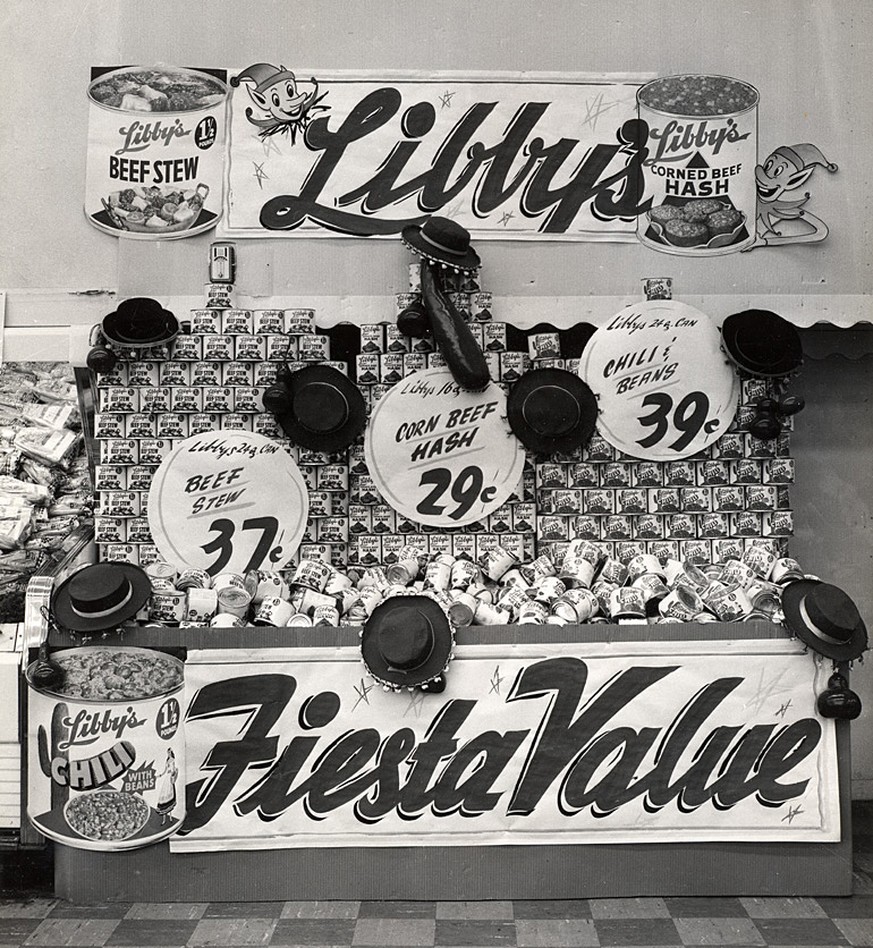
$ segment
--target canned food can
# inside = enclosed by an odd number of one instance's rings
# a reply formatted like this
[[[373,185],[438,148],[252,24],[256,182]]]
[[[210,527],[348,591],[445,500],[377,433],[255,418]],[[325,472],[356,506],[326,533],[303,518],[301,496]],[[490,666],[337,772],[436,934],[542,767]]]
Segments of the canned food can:
[[[504,351],[499,352],[499,369],[500,381],[505,382],[516,382],[527,371],[531,369],[531,360],[527,353]],[[487,324],[486,329],[492,324]]]
[[[143,239],[188,237],[214,227],[222,215],[223,168],[228,86],[214,76],[195,70],[163,66],[128,66],[99,75],[88,87],[89,109],[85,212],[91,225],[114,236]]]
[[[327,605],[321,605],[314,608],[312,615],[312,623],[313,627],[325,626],[334,627],[339,627],[340,614],[337,606]]]
[[[659,602],[669,594],[669,590],[661,576],[651,573],[647,573],[636,578],[633,582],[633,587],[641,590],[644,599],[647,616],[652,616],[658,613]]]
[[[168,582],[174,586],[178,575],[178,571],[176,567],[164,561],[155,561],[144,567],[144,571],[153,583],[157,580]]]
[[[661,600],[659,606],[659,612],[662,617],[669,618],[684,622],[692,621],[697,614],[703,611],[703,603],[700,597],[695,591],[684,585],[678,585]]]
[[[243,575],[236,573],[222,573],[215,575],[212,579],[212,586],[216,591],[220,591],[225,588],[234,587],[242,589],[246,588]]]
[[[295,609],[289,601],[276,597],[266,597],[260,604],[255,612],[252,621],[255,626],[262,626],[283,627],[287,625],[288,621],[295,613]],[[227,610],[234,614],[232,610]]]
[[[206,589],[193,587],[187,590],[185,620],[205,623],[213,618],[218,610],[218,597],[215,589]]]
[[[627,564],[627,573],[628,579],[632,582],[645,574],[652,574],[663,576],[664,570],[660,562],[656,556],[648,553],[643,553],[632,558]]]
[[[551,604],[553,614],[558,615],[570,622],[585,622],[598,612],[600,605],[596,596],[590,589],[580,588],[573,588],[568,590]]]
[[[517,622],[519,625],[530,624],[545,624],[549,614],[549,607],[542,602],[535,600],[530,600],[518,610]]]
[[[727,622],[734,621],[740,621],[752,611],[752,602],[743,588],[737,584],[726,588],[711,600],[707,604],[721,621]]]
[[[518,586],[511,586],[509,587],[503,587],[496,603],[497,607],[513,614],[517,614],[521,608],[529,602],[530,598],[525,590]]]
[[[185,618],[186,606],[186,592],[176,589],[153,589],[148,608],[148,616],[150,621],[159,621],[169,623],[179,623]]]
[[[274,571],[250,570],[243,579],[243,587],[250,593],[252,604],[256,606],[265,598],[272,597],[286,598],[288,594],[288,587],[281,573]]]
[[[544,332],[540,333],[531,333],[528,337],[528,352],[532,361],[538,361],[544,359],[556,359],[561,357],[561,353],[560,338],[558,332]]]
[[[780,458],[768,459],[763,462],[763,477],[765,483],[782,484],[790,484],[794,482],[795,476],[795,461],[790,458]]]
[[[209,627],[216,628],[227,628],[244,627],[246,623],[244,619],[236,615],[225,613],[218,613],[209,620]]]
[[[460,589],[452,589],[447,609],[450,620],[455,627],[469,626],[473,621],[476,610],[480,603],[475,597]]]
[[[600,611],[607,617],[610,612],[610,601],[612,592],[616,589],[620,587],[616,584],[603,580],[598,580],[591,588],[591,592],[594,594],[598,601]]]
[[[331,575],[331,567],[326,563],[320,560],[302,559],[296,567],[292,579],[292,585],[305,587],[319,592],[323,591]]]
[[[537,582],[530,590],[533,599],[548,604],[563,595],[567,590],[567,586],[563,579],[558,577],[544,577]]]
[[[749,587],[755,580],[757,576],[756,572],[746,564],[737,558],[728,560],[723,566],[721,574],[721,581],[729,586],[737,585],[745,589]]]
[[[762,525],[764,536],[783,537],[787,537],[792,535],[794,531],[793,511],[788,510],[780,510],[762,514]]]
[[[253,315],[251,310],[231,308],[223,311],[220,317],[220,332],[224,334],[251,334],[253,331]]]
[[[708,75],[678,75],[653,79],[637,91],[639,118],[646,125],[648,156],[643,169],[645,193],[651,200],[651,210],[639,217],[637,235],[642,243],[654,249],[679,255],[711,256],[744,250],[754,244],[757,200],[756,176],[758,91],[746,82],[727,77]]]
[[[470,585],[479,581],[481,575],[481,571],[477,564],[466,558],[459,558],[454,560],[451,568],[450,585],[452,589],[463,590],[467,589]]]
[[[611,590],[609,601],[609,616],[613,619],[646,618],[645,600],[642,591],[636,587],[622,586]]]
[[[474,613],[474,623],[480,625],[504,625],[509,624],[512,615],[507,611],[498,608],[489,602],[477,598],[477,602]],[[522,619],[520,615],[518,619],[519,624],[522,624]]]
[[[288,334],[298,335],[313,334],[315,331],[315,309],[286,309],[284,312],[284,332]]]
[[[765,580],[769,578],[773,568],[778,558],[774,552],[768,547],[761,544],[754,544],[747,547],[743,554],[742,562],[753,570],[758,577]]]
[[[512,552],[499,545],[495,545],[492,549],[488,551],[482,559],[482,569],[486,576],[494,581],[498,581],[508,570],[517,565],[518,561]]]
[[[216,334],[214,335],[206,335],[203,339],[203,359],[209,361],[218,361],[222,362],[231,361],[234,356],[234,337],[226,334]]]
[[[770,581],[778,585],[783,585],[798,579],[803,579],[805,574],[799,562],[793,558],[787,557],[781,557],[774,562],[771,572]]]
[[[284,334],[285,330],[285,320],[284,311],[280,309],[265,309],[261,310],[254,310],[252,314],[252,329],[255,334]]]
[[[440,554],[427,564],[424,578],[425,588],[429,588],[444,592],[450,588],[452,568],[455,561],[453,556],[449,554]]]
[[[114,697],[77,697],[63,684],[51,689],[37,687],[32,677],[38,662],[29,664],[25,676],[28,684],[29,778],[27,798],[28,816],[42,834],[69,847],[109,852],[135,850],[176,833],[185,815],[185,746],[181,724],[184,711],[182,703],[183,665],[177,658],[148,649],[92,645],[56,652],[57,659],[81,680],[104,684],[103,671],[110,664],[120,672],[125,687]],[[105,693],[103,688],[94,688],[92,694]]]
[[[663,538],[665,528],[663,515],[645,513],[635,518],[633,522],[634,536],[637,539],[654,540]],[[649,552],[647,545],[647,552]]]
[[[618,585],[624,584],[628,578],[628,566],[617,559],[613,557],[608,557],[604,562],[598,575],[598,579]]]
[[[589,588],[594,580],[596,565],[588,558],[581,554],[573,554],[569,548],[563,559],[562,566],[559,572],[560,581],[565,588]],[[547,581],[553,581],[555,577],[545,577],[537,582],[538,586]]]
[[[95,516],[94,521],[94,540],[98,543],[124,543],[128,541],[127,530],[127,519],[120,517],[113,517]]]
[[[182,590],[186,590],[193,587],[200,588],[211,588],[212,584],[212,579],[209,573],[203,569],[195,568],[186,568],[180,572],[176,581],[176,588]]]

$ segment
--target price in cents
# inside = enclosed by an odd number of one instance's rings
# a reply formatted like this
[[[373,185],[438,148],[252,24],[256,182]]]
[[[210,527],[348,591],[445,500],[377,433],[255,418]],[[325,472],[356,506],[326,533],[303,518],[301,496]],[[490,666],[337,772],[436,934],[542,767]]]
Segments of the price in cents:
[[[720,423],[717,418],[709,418],[710,404],[708,396],[701,391],[694,391],[689,393],[675,405],[671,396],[665,392],[656,392],[646,395],[641,402],[642,407],[652,407],[652,412],[638,419],[641,426],[647,427],[651,426],[655,429],[646,437],[637,440],[637,444],[644,448],[650,448],[660,443],[668,433],[680,432],[679,436],[667,445],[669,449],[680,453],[693,441],[702,430],[709,434],[719,429]]]
[[[666,300],[630,304],[595,332],[581,357],[579,373],[599,398],[597,427],[604,439],[626,455],[656,461],[670,461],[691,456],[709,447],[728,430],[737,408],[740,380],[721,350],[719,328],[706,314],[678,301]]]
[[[149,524],[161,557],[180,567],[196,567],[214,575],[223,572],[245,573],[252,569],[280,569],[290,560],[304,536],[308,513],[308,491],[294,459],[278,444],[259,434],[233,431],[193,436],[176,446],[154,474],[149,496]]]
[[[420,477],[420,487],[431,486],[433,487],[416,507],[418,513],[425,516],[441,516],[445,513],[451,520],[458,521],[465,517],[477,501],[486,506],[494,497],[498,489],[492,485],[483,490],[484,476],[480,467],[473,465],[469,465],[456,474],[449,468],[440,467],[423,472]],[[446,509],[453,505],[446,503],[446,495],[455,504],[454,509]]]
[[[365,460],[379,493],[393,509],[415,524],[451,529],[480,521],[504,504],[517,487],[523,473],[524,451],[508,425],[505,394],[493,383],[480,392],[461,390],[447,369],[430,369],[407,376],[379,401],[370,418],[365,437]]]

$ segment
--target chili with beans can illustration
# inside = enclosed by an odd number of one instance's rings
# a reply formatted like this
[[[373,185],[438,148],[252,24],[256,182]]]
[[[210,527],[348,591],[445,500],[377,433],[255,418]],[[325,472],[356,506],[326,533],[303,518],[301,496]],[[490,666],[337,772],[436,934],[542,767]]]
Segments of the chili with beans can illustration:
[[[657,250],[680,255],[709,256],[744,250],[755,241],[758,90],[746,82],[724,76],[706,75],[677,75],[652,80],[641,87],[637,94],[639,117],[647,129],[647,155],[644,162],[645,194],[652,199],[650,209],[639,217],[637,234],[643,244]]]
[[[29,721],[28,816],[35,827],[49,838],[80,850],[113,851],[137,849],[165,838],[177,830],[185,815],[184,746],[181,728],[182,662],[168,654],[141,648],[89,646],[55,652],[53,656],[66,673],[63,682],[52,689],[39,688],[31,678],[36,662],[28,667]]]
[[[87,159],[85,212],[90,223],[108,234],[138,239],[177,238],[201,233],[215,226],[222,213],[223,169],[228,87],[218,76],[192,69],[162,66],[128,66],[102,73],[89,84],[89,142]]]

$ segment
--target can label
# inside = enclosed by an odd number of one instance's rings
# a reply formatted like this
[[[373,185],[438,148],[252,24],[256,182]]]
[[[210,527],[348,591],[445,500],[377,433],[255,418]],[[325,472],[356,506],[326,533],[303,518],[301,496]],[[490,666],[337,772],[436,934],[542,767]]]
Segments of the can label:
[[[280,334],[284,333],[285,320],[284,310],[278,309],[266,309],[253,311],[253,331],[257,334]]]
[[[74,848],[103,851],[129,850],[148,845],[175,832],[184,816],[184,745],[181,728],[182,665],[177,659],[144,649],[112,648],[111,663],[123,671],[127,689],[136,684],[147,684],[146,677],[174,683],[155,695],[156,688],[142,690],[150,697],[80,698],[40,690],[29,684],[29,722],[28,815],[36,827],[47,836]],[[99,677],[98,667],[106,662],[108,650],[91,646],[57,653],[63,663],[68,663],[81,678]]]
[[[98,77],[88,86],[89,116],[85,212],[91,224],[111,235],[144,239],[189,236],[214,227],[222,213],[224,140],[226,132],[227,86],[216,77],[192,69],[132,66],[113,70]]]
[[[639,116],[648,129],[648,156],[644,162],[645,194],[651,198],[651,210],[639,217],[637,234],[643,245],[672,254],[708,256],[739,251],[751,246],[755,238],[758,91],[751,85],[729,77],[705,75],[683,75],[655,79],[640,88],[637,95]]]

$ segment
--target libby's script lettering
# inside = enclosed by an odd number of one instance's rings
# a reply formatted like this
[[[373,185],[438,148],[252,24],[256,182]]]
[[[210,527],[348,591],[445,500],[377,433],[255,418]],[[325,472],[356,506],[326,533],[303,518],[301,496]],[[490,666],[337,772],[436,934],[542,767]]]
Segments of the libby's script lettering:
[[[505,701],[541,701],[543,713],[535,729],[485,731],[463,741],[457,735],[478,704],[474,699],[452,699],[441,706],[421,740],[406,726],[385,734],[376,728],[346,729],[325,747],[317,730],[333,722],[340,710],[340,699],[329,691],[307,698],[330,710],[280,748],[278,736],[270,733],[298,688],[294,676],[279,674],[254,675],[206,684],[193,696],[186,720],[233,717],[241,723],[236,739],[214,743],[199,770],[210,775],[188,783],[183,835],[204,826],[228,799],[239,817],[254,813],[263,821],[275,820],[298,802],[311,820],[322,820],[337,808],[351,806],[359,823],[374,824],[392,812],[409,821],[428,811],[439,818],[459,814],[470,818],[495,809],[503,796],[507,815],[521,818],[548,804],[546,795],[554,785],[554,805],[568,817],[587,809],[594,817],[607,817],[636,797],[650,813],[673,803],[684,813],[709,803],[722,811],[753,795],[761,806],[776,807],[804,793],[809,779],[791,780],[790,773],[815,750],[821,738],[820,723],[809,717],[787,725],[773,724],[704,727],[706,720],[744,679],[730,676],[709,682],[687,700],[673,719],[659,727],[608,727],[615,714],[676,670],[677,666],[627,668],[592,695],[585,694],[589,668],[580,658],[560,657],[535,662],[519,671]],[[511,790],[494,789],[499,777],[527,739],[530,743]],[[238,793],[238,783],[249,770],[259,773],[257,781]]]
[[[432,103],[420,101],[404,109],[398,125],[403,137],[393,145],[370,179],[334,198],[329,184],[340,164],[347,175],[355,160],[343,161],[350,147],[390,123],[404,106],[400,90],[387,86],[365,95],[335,129],[331,129],[327,115],[313,120],[305,132],[305,147],[320,154],[298,194],[274,196],[261,207],[260,223],[269,230],[293,230],[308,220],[340,233],[361,236],[395,234],[443,208],[470,186],[473,214],[485,218],[518,194],[517,210],[528,219],[540,217],[539,232],[555,234],[567,232],[583,205],[590,204],[590,213],[599,220],[631,220],[651,207],[651,198],[643,202],[644,184],[642,168],[647,156],[648,123],[630,118],[616,132],[616,143],[597,143],[580,156],[578,139],[564,138],[548,143],[533,132],[549,106],[549,102],[527,102],[518,109],[499,140],[489,145],[473,138],[499,103],[478,101],[469,108],[440,144],[428,169],[403,181],[404,169],[437,119]],[[415,194],[420,215],[404,219],[389,219],[375,214]],[[624,165],[611,173],[606,172],[616,158],[624,158]],[[339,209],[352,205],[359,205],[360,213]],[[557,178],[566,181],[559,186],[553,185]]]

